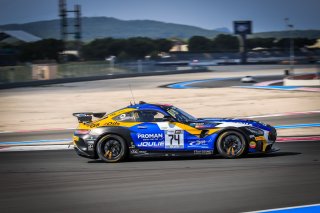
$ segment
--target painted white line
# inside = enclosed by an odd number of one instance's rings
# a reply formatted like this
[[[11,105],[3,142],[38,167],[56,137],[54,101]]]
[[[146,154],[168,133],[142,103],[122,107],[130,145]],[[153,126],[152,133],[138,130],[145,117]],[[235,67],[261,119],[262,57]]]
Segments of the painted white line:
[[[52,131],[57,131],[70,130],[74,130],[77,128],[51,128],[51,129],[49,128],[47,129],[42,129],[26,130],[18,130],[12,131],[14,130],[10,131],[0,131],[0,134],[13,133],[28,133],[37,132]]]
[[[238,117],[241,118],[257,118],[274,117],[289,116],[296,115],[300,115],[311,114],[315,114],[320,113],[320,111],[318,110],[314,111],[310,111],[300,112],[294,112],[280,113],[274,114],[258,115],[242,117]]]
[[[309,136],[311,137],[306,136],[302,136],[300,137],[278,137],[276,141],[278,143],[293,142],[310,141],[320,141],[320,136]]]
[[[72,150],[74,148],[73,145],[48,145],[44,146],[20,146],[2,147],[0,148],[0,152],[7,152],[24,151],[37,151],[54,150]]]
[[[320,203],[317,204],[305,205],[291,207],[279,208],[270,209],[262,210],[255,211],[245,212],[243,213],[258,213],[267,212],[280,211],[285,210],[298,209],[312,207],[320,207]]]
[[[15,132],[13,131],[4,131],[0,132],[0,134],[13,133]]]
[[[282,80],[279,80],[267,81],[254,84],[253,86],[269,86],[271,84],[279,83],[283,82],[283,78]]]
[[[24,141],[8,141],[1,142],[0,140],[0,146],[4,146],[6,145],[10,146],[19,145],[39,145],[44,144],[42,145],[51,144],[68,144],[72,142],[72,139],[57,139],[53,140],[42,140]]]

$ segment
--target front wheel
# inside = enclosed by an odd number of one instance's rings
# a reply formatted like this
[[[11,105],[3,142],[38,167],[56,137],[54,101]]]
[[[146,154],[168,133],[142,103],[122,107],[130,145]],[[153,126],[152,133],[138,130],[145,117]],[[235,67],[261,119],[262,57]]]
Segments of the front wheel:
[[[96,147],[97,151],[97,153],[100,159],[106,162],[118,162],[124,159],[126,155],[127,151],[127,147],[125,142],[120,136],[114,135],[106,135],[99,140]]]
[[[247,147],[247,143],[243,135],[240,133],[236,131],[230,131],[232,130],[222,133],[218,138],[216,146],[218,151],[223,157],[228,158],[238,158],[243,156],[248,153],[247,152],[248,148]]]

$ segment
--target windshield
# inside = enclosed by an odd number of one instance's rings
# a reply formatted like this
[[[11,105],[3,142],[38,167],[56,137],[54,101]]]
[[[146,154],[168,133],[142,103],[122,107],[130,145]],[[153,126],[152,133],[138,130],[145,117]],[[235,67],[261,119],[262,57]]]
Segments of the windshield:
[[[197,120],[197,118],[196,118],[184,111],[178,108],[172,106],[167,109],[167,112],[178,121],[184,123],[191,121]]]

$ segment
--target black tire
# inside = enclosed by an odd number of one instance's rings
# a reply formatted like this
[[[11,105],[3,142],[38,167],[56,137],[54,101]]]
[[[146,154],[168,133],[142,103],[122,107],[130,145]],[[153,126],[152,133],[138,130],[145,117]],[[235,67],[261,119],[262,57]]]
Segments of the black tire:
[[[248,144],[245,138],[240,132],[229,130],[227,130],[220,135],[216,143],[216,147],[219,153],[220,154],[224,157],[233,159],[242,157],[246,155],[248,151]]]
[[[100,159],[106,162],[111,163],[118,162],[124,160],[127,154],[127,147],[126,143],[123,138],[119,136],[110,134],[110,135],[103,136],[98,142],[96,146],[97,153]]]

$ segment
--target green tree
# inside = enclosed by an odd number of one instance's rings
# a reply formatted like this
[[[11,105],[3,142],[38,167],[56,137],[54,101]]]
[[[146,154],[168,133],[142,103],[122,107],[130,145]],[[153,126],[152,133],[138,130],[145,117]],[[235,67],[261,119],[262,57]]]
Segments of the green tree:
[[[237,36],[228,35],[224,34],[220,34],[212,41],[211,46],[212,51],[218,52],[229,51],[238,51],[239,49],[239,41],[237,37]]]
[[[59,56],[59,52],[60,52],[64,49],[64,45],[62,41],[61,40],[51,39],[46,39],[35,42],[22,44],[19,49],[20,51],[19,57],[21,61],[29,61],[36,60],[53,59],[58,60]]]
[[[115,40],[116,39],[110,38],[104,38],[102,39],[96,39],[93,41],[83,46],[81,50],[82,56],[87,59],[98,59],[102,60],[111,55],[113,55],[112,54],[109,49],[111,45]]]
[[[172,47],[173,46],[173,42],[167,39],[158,39],[154,40],[154,41],[156,48],[156,50],[159,52],[169,52],[169,51]]]
[[[153,40],[149,38],[141,37],[133,37],[135,38],[123,39],[105,38],[101,39],[97,39],[83,46],[81,50],[81,55],[86,59],[94,60],[96,59],[101,60],[112,55],[116,56],[120,59],[139,59],[143,58],[147,55],[156,55],[160,52],[168,52],[172,46],[172,41],[164,39],[159,39]]]
[[[188,42],[189,51],[192,52],[200,53],[207,52],[211,52],[211,40],[205,37],[201,36],[194,36],[190,38]]]
[[[307,46],[312,45],[316,43],[317,39],[300,38],[295,38],[294,41],[295,47],[297,48],[301,48]]]
[[[275,39],[273,38],[252,38],[247,40],[247,45],[248,49],[251,49],[259,47],[266,48],[271,48],[275,46]]]
[[[131,38],[127,40],[127,44],[126,51],[131,57],[136,59],[140,58],[144,58],[147,55],[156,50],[156,46],[153,41],[153,40],[149,38],[139,37],[134,37],[136,38]]]
[[[316,41],[316,39],[302,38],[294,38],[294,47],[297,48],[301,48],[310,45],[314,44]],[[276,41],[275,44],[275,45],[277,48],[286,49],[288,50],[290,47],[290,38],[283,38],[281,39]]]

